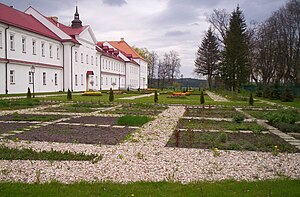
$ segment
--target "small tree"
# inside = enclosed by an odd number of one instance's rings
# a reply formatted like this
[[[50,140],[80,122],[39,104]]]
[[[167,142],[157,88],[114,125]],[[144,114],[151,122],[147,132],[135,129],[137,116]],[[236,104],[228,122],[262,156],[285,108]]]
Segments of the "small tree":
[[[158,101],[158,95],[157,90],[155,90],[154,97],[154,102],[157,103]]]
[[[292,94],[289,88],[287,87],[286,87],[281,99],[283,102],[292,102],[294,99]]]
[[[110,88],[109,96],[109,100],[110,102],[114,101],[114,94],[112,88]]]
[[[205,101],[204,97],[204,93],[205,92],[201,91],[200,98],[200,104],[203,105],[204,105]]]
[[[29,86],[28,88],[27,95],[27,99],[31,99],[32,97],[31,92]]]
[[[254,102],[253,96],[251,91],[249,99],[249,105],[253,106]]]
[[[71,93],[70,89],[68,89],[67,96],[67,100],[72,100],[72,91]]]

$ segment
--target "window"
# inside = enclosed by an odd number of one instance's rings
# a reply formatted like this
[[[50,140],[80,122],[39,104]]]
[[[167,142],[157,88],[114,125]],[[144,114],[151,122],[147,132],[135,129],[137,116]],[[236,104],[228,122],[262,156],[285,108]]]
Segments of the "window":
[[[42,41],[41,46],[42,57],[45,57],[45,43],[43,42]]]
[[[15,84],[15,71],[14,70],[10,70],[10,84]]]
[[[32,51],[33,55],[36,55],[36,41],[34,40],[32,40]]]
[[[78,53],[79,52],[75,51],[75,62],[78,62]]]
[[[96,66],[98,66],[98,57],[96,57]]]
[[[58,84],[58,79],[57,81],[58,77],[57,79],[57,73],[55,73],[54,79],[56,87]]]
[[[86,64],[88,64],[88,55],[86,55]]]
[[[33,72],[29,71],[29,84],[33,84]]]
[[[100,84],[103,85],[103,77],[101,77],[101,79]]]
[[[108,85],[108,78],[106,76],[106,85]]]
[[[10,50],[14,51],[15,49],[15,44],[14,39],[14,37],[15,39],[14,34],[10,34]]]
[[[53,58],[52,53],[52,45],[49,45],[49,54],[50,58]]]
[[[75,86],[78,86],[78,78],[76,73],[75,76]]]
[[[108,67],[107,59],[105,64],[106,66],[106,70]]]
[[[98,77],[97,75],[95,81],[96,79],[96,86],[98,86]]]
[[[83,63],[83,53],[81,53],[81,63]]]
[[[59,61],[60,57],[60,49],[58,45],[57,47],[57,58]]]
[[[2,31],[0,31],[0,48],[2,48]]]
[[[83,75],[84,74],[81,74],[81,85],[83,86],[84,85],[83,80],[84,82]]]
[[[91,56],[91,65],[93,65],[93,56]]]
[[[26,53],[26,38],[24,37],[22,37],[22,52],[25,53]]]
[[[43,85],[46,85],[46,72],[43,72]]]

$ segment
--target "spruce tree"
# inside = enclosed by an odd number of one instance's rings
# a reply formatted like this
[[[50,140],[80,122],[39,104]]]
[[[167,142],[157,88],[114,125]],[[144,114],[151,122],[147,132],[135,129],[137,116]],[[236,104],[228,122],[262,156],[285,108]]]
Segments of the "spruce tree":
[[[29,86],[28,88],[27,95],[27,99],[31,99],[32,97],[31,92]]]
[[[110,88],[109,97],[109,101],[112,102],[114,101],[114,94],[112,88]]]
[[[209,88],[211,90],[213,77],[219,74],[219,62],[220,58],[219,45],[216,37],[212,31],[210,27],[205,35],[204,39],[202,40],[201,47],[200,45],[196,55],[195,66],[196,67],[194,71],[195,73],[207,76]]]
[[[158,95],[157,90],[155,90],[154,97],[154,102],[157,103],[158,101]]]
[[[242,12],[238,6],[237,9],[233,11],[230,20],[229,28],[226,36],[224,42],[225,45],[224,50],[224,60],[222,70],[222,77],[224,81],[227,88],[235,91],[239,89],[241,85],[247,82],[249,78],[250,74],[250,68],[248,58],[248,49],[249,51],[248,43],[248,39],[246,33],[246,23]]]
[[[72,91],[71,93],[70,89],[68,89],[67,96],[67,100],[72,100]]]
[[[253,95],[251,91],[249,99],[249,105],[253,106],[254,102]]]

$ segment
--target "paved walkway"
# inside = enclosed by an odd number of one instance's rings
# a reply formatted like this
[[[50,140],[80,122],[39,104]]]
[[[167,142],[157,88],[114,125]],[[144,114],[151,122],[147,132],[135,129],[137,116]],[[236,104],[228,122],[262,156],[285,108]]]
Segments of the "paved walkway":
[[[136,96],[126,97],[120,98],[118,99],[127,100],[132,100],[140,98],[149,97],[154,95],[154,93],[149,93],[151,94],[144,94]]]
[[[220,102],[229,102],[227,99],[221,96],[209,91],[205,91],[210,98],[215,101]]]

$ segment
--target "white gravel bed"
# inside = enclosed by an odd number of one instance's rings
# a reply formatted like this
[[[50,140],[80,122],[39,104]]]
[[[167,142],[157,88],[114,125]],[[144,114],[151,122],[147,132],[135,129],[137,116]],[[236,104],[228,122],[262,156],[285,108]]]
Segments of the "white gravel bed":
[[[212,92],[208,91],[206,91],[207,95],[213,100],[219,102],[228,102],[228,99],[225,98]]]
[[[133,100],[139,98],[149,97],[154,95],[154,93],[149,93],[151,94],[146,94],[135,96],[127,97],[119,98],[117,99],[126,100]]]

